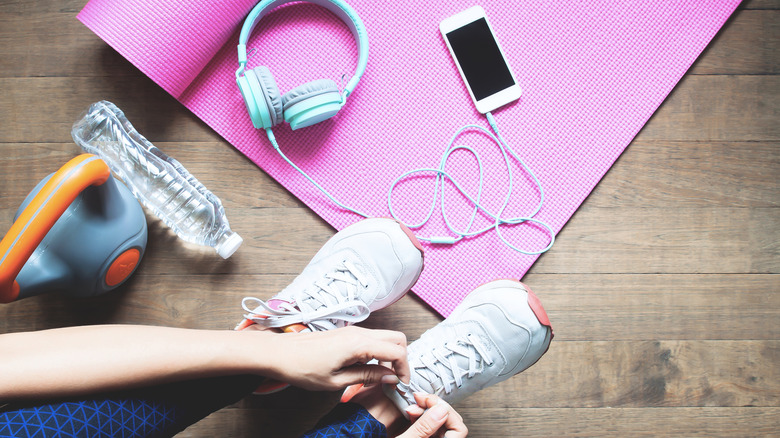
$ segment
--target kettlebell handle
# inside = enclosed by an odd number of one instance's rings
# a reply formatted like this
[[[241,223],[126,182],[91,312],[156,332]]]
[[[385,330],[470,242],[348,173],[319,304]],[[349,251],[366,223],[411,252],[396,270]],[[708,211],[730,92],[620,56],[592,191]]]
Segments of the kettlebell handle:
[[[58,170],[35,196],[19,216],[0,243],[0,303],[7,303],[13,301],[19,296],[20,288],[16,278],[24,265],[54,224],[82,191],[88,187],[103,185],[110,176],[110,169],[104,161],[92,154],[82,154],[69,161]]]

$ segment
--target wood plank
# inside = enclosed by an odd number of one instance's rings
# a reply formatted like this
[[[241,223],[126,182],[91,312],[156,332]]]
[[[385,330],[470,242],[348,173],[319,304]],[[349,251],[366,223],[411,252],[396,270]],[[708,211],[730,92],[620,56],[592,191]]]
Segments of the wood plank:
[[[637,140],[633,142],[586,201],[590,207],[643,207],[651,205],[666,205],[670,207],[780,207],[780,181],[776,176],[780,171],[780,148],[776,142],[678,142]],[[160,142],[155,145],[178,160],[224,202],[227,209],[278,207],[305,207],[300,201],[290,196],[289,192],[224,141],[199,143],[181,142]],[[82,151],[74,143],[0,143],[0,207],[17,207],[38,181]]]
[[[97,81],[92,78],[0,78],[0,88],[7,91],[0,96],[0,116],[4,118],[5,128],[0,134],[0,143],[70,142],[70,126],[92,102],[103,99],[118,103],[138,130],[153,142],[166,142],[219,141],[219,137],[149,79],[141,77],[121,77]],[[780,76],[708,76],[686,76],[637,137],[642,140],[693,141],[780,141],[780,99],[776,98],[780,90]],[[43,112],[38,99],[29,99],[30,95],[47,96],[48,107]],[[164,114],[164,117],[144,117],[149,113]]]
[[[219,141],[220,137],[151,80],[143,76],[124,76],[97,80],[83,77],[67,78],[46,77],[30,78],[0,78],[0,89],[5,90],[0,96],[0,115],[4,120],[4,128],[0,135],[0,143],[19,142],[27,143],[44,142],[67,143],[72,141],[70,134],[71,126],[91,104],[100,100],[107,100],[117,103],[137,130],[154,143],[168,139],[172,141]],[[30,96],[46,96],[45,110],[39,98],[31,100]],[[149,113],[160,116],[148,117]]]
[[[747,198],[734,204],[777,204],[777,147],[765,145],[757,150],[719,145],[716,159],[702,144],[663,144],[658,142],[637,144],[615,168],[577,214],[578,218],[572,221],[560,234],[555,248],[533,267],[533,273],[578,272],[635,272],[638,266],[645,272],[684,273],[711,272],[777,272],[777,215],[774,208],[695,208],[688,205],[706,205],[719,199],[727,206],[737,197],[747,194]],[[189,272],[296,273],[334,231],[236,152],[219,143],[205,145],[163,145],[223,200],[233,227],[248,241],[231,262],[215,261],[209,249],[196,249],[179,241],[168,229],[150,215],[150,254],[154,254],[156,268],[144,268],[145,273],[176,273]],[[58,167],[78,151],[74,144],[24,145],[2,145],[2,169],[0,191],[0,221],[7,229],[19,204],[38,180]],[[282,244],[269,243],[269,238],[280,230],[291,233]],[[681,163],[679,167],[652,166],[657,154],[660,162]],[[753,153],[770,157],[749,167]],[[600,257],[582,257],[594,247],[600,248]],[[274,264],[257,264],[254,260],[276,260]],[[685,154],[691,154],[693,165],[686,165]],[[235,175],[238,179],[222,178],[224,174]],[[697,158],[709,156],[705,165]],[[732,253],[745,254],[740,257],[728,257]],[[643,248],[637,248],[637,241],[643,242]],[[665,203],[667,208],[653,207]]]
[[[56,2],[50,2],[43,0],[4,0],[0,5],[0,14],[5,15],[24,15],[28,16],[40,13],[66,13],[74,15],[80,11],[87,2],[87,0],[64,0]]]
[[[775,10],[780,9],[780,0],[746,0],[739,6],[744,9],[763,10]]]
[[[559,234],[554,248],[540,258],[531,269],[532,273],[775,273],[780,269],[778,217],[776,208],[741,209],[737,208],[675,208],[670,210],[658,207],[638,208],[591,208],[586,202]]]
[[[531,273],[523,279],[539,296],[553,324],[557,339],[576,340],[699,340],[780,339],[780,275],[667,275],[541,274]]]
[[[776,408],[668,408],[646,409],[614,408],[594,409],[542,409],[487,408],[483,409],[463,409],[462,413],[470,430],[469,437],[510,437],[621,436],[625,437],[690,436],[729,437],[750,435],[755,436],[770,436],[778,430],[778,415],[780,411]]]
[[[636,140],[630,146],[587,199],[590,207],[638,207],[661,204],[678,207],[713,206],[736,207],[780,207],[780,182],[776,176],[780,171],[780,149],[777,142],[677,142]],[[187,143],[160,142],[156,146],[181,162],[230,208],[305,207],[302,203],[290,196],[289,192],[225,142]],[[3,182],[0,192],[0,204],[11,207],[19,204],[38,181],[82,151],[72,143],[0,143],[0,178]]]
[[[527,407],[639,407],[752,406],[777,407],[780,403],[780,340],[756,341],[567,341],[555,338],[548,352],[538,363],[524,372],[502,383],[479,392],[468,398],[469,406],[483,408],[500,406]]]
[[[763,76],[705,76],[685,76],[666,99],[637,136],[636,140],[699,141],[775,141],[780,138],[780,126],[777,122],[780,117],[780,77],[775,75]]]
[[[776,209],[738,209],[724,208],[696,209],[682,208],[671,211],[661,208],[595,209],[586,205],[558,236],[555,248],[540,258],[530,271],[534,273],[664,273],[668,274],[727,273],[780,273],[780,234]],[[161,222],[147,214],[149,229],[148,255],[140,267],[146,274],[177,274],[181,275],[242,273],[251,274],[293,274],[299,272],[314,254],[334,232],[331,227],[315,217],[311,211],[301,208],[262,208],[253,210],[234,210],[230,217],[232,228],[245,238],[243,246],[229,261],[219,260],[213,249],[185,243]],[[17,208],[2,208],[0,214],[3,223],[9,224]],[[280,240],[277,235],[287,236]]]
[[[776,209],[737,209],[727,208],[693,209],[681,208],[670,212],[663,208],[618,208],[606,210],[583,206],[578,214],[579,220],[573,221],[560,235],[560,240],[554,249],[538,261],[533,273],[713,273],[780,273],[778,214]],[[182,243],[158,221],[151,219],[149,253],[154,255],[155,262],[147,264],[143,271],[147,273],[226,273],[239,271],[252,274],[275,273],[297,274],[333,232],[331,227],[318,219],[307,209],[262,208],[253,210],[233,210],[231,221],[234,229],[245,237],[244,247],[227,262],[217,260],[210,249],[193,248]],[[287,236],[282,242],[275,238],[280,232]],[[598,257],[589,257],[594,248],[598,248]]]
[[[677,275],[529,274],[524,280],[540,297],[555,329],[556,339],[571,341],[727,340],[780,340],[780,275]],[[242,317],[241,300],[246,296],[268,299],[292,281],[295,275],[247,275],[237,272],[230,275],[145,275],[142,270],[126,286],[106,296],[85,300],[76,300],[55,296],[36,297],[0,306],[0,333],[14,332],[89,324],[122,323],[209,329],[231,329]],[[410,295],[389,308],[375,312],[361,327],[400,330],[411,340],[417,339],[424,331],[438,323],[441,318],[417,298]]]
[[[469,430],[469,438],[567,437],[619,436],[624,437],[691,436],[723,437],[746,436],[774,436],[780,427],[780,408],[719,408],[715,407],[695,408],[657,408],[649,409],[627,408],[605,408],[593,409],[571,408],[535,408],[493,407],[479,408],[461,407],[457,410],[462,414]],[[263,411],[236,408],[221,410],[179,434],[180,438],[212,436],[257,437],[256,431],[268,431],[267,435],[279,438],[290,438],[297,437],[308,428],[294,422],[282,424],[277,420],[281,416],[292,418],[300,413],[294,408]]]
[[[719,206],[728,207],[780,207],[780,181],[777,177],[780,172],[780,146],[777,142],[691,142],[645,141],[637,139],[629,147],[608,172],[588,198],[587,205],[591,207],[637,207],[666,205],[670,208]]]
[[[104,77],[109,80],[121,76],[144,76],[139,70],[79,21],[76,16],[81,7],[71,10],[47,12],[42,4],[42,8],[27,12],[9,13],[0,13],[0,39],[3,43],[0,53],[0,73],[4,77]],[[59,3],[44,2],[55,5]]]
[[[657,207],[594,209],[585,204],[559,235],[554,248],[539,259],[529,272],[538,273],[654,273],[679,274],[720,273],[750,273],[765,274],[780,273],[780,230],[776,208],[679,208],[672,210]],[[244,273],[249,274],[296,274],[307,264],[310,258],[333,234],[334,230],[305,208],[260,208],[247,210],[232,209],[229,217],[233,230],[245,238],[242,248],[227,261],[218,259],[213,249],[185,243],[160,221],[147,214],[149,229],[148,255],[140,266],[145,274],[177,274],[182,275]],[[15,208],[0,208],[0,219],[8,227],[15,212]],[[510,231],[505,233],[509,239],[513,238]]]
[[[307,208],[302,202],[291,196],[288,191],[250,161],[236,149],[223,141],[198,143],[182,142],[170,143],[162,142],[154,144],[161,150],[177,160],[212,192],[222,200],[230,219],[230,213],[235,209],[248,209],[272,207],[288,207]],[[14,207],[20,205],[31,189],[45,176],[55,171],[73,157],[84,152],[71,140],[67,143],[0,143],[0,206]]]
[[[737,10],[726,24],[718,33],[688,72],[687,75],[716,74],[780,74],[780,11],[754,10]]]
[[[140,269],[147,273],[196,275],[203,274],[225,274],[239,272],[250,274],[290,274],[299,272],[322,245],[336,232],[306,208],[261,208],[252,210],[232,210],[228,217],[233,230],[243,236],[244,242],[240,250],[228,260],[222,260],[212,248],[187,243],[177,237],[167,226],[147,211],[148,233],[147,254],[141,262]],[[9,228],[17,207],[0,209],[0,219],[5,229]]]

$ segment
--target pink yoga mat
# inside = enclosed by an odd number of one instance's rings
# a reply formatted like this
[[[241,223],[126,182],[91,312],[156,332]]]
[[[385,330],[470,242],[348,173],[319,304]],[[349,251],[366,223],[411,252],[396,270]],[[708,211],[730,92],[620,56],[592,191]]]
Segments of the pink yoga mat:
[[[546,201],[537,218],[560,230],[736,8],[739,0],[692,0],[628,2],[601,0],[583,2],[486,0],[481,2],[524,92],[521,100],[494,113],[503,136],[539,177],[545,191]],[[284,153],[342,201],[375,216],[388,216],[387,192],[392,181],[403,172],[420,167],[436,167],[450,137],[462,125],[474,123],[488,127],[483,117],[475,110],[437,28],[440,20],[474,5],[473,0],[440,2],[357,0],[351,2],[367,26],[370,47],[367,71],[347,104],[334,119],[293,133],[286,125],[273,129]],[[81,21],[338,230],[361,219],[334,206],[277,156],[262,131],[253,129],[235,82],[237,34],[254,1],[91,0],[78,16]],[[353,72],[358,50],[347,27],[323,7],[301,4],[282,6],[261,21],[247,47],[258,49],[249,66],[265,65],[271,69],[282,92],[312,79],[329,78],[338,82]],[[538,257],[519,254],[502,244],[494,232],[448,246],[426,245],[426,267],[413,291],[443,315],[448,315],[464,296],[480,284],[496,278],[521,278]],[[506,172],[496,147],[482,135],[470,133],[457,141],[478,148],[487,169],[485,203],[495,211],[505,196]],[[414,223],[424,216],[432,196],[433,176],[410,178],[401,184],[395,199],[403,220]],[[538,200],[537,189],[515,162],[516,188],[507,216],[527,214]],[[508,240],[524,248],[543,247],[547,237],[531,224],[506,227]],[[448,167],[473,194],[476,186],[474,159],[458,152]],[[448,214],[459,228],[467,224],[471,209],[451,189],[447,191]],[[418,233],[425,235],[447,235],[440,213]],[[477,219],[479,225],[490,223],[484,216]]]

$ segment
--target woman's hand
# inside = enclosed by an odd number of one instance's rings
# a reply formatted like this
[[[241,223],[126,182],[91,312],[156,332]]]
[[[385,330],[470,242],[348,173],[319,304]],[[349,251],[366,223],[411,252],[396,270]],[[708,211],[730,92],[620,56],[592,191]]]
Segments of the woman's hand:
[[[416,393],[414,395],[417,405],[410,406],[407,411],[413,423],[407,431],[396,438],[426,438],[433,437],[456,438],[464,438],[468,435],[468,430],[463,421],[462,417],[447,403],[435,395]]]
[[[361,383],[369,385],[379,383],[395,384],[400,379],[408,382],[410,374],[407,358],[406,338],[403,333],[386,330],[372,330],[352,326],[324,332],[275,334],[264,332],[262,342],[254,353],[262,355],[263,365],[260,374],[309,390],[337,390],[352,384]],[[389,363],[391,367],[380,365],[366,365],[372,359]]]

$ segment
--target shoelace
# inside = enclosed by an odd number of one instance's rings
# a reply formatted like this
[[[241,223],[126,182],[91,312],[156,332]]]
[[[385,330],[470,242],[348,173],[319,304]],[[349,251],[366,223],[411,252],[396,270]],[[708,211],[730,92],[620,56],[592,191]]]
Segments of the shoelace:
[[[436,389],[436,382],[441,380],[442,386],[436,391],[437,395],[441,393],[442,388],[448,395],[453,389],[453,384],[458,388],[462,386],[464,376],[471,378],[482,371],[485,365],[490,366],[493,362],[487,353],[487,349],[476,336],[469,333],[463,338],[458,339],[454,342],[445,343],[444,348],[435,348],[429,352],[424,352],[419,358],[422,366],[414,365],[414,372],[431,384],[432,388]],[[412,378],[405,396],[411,397],[413,392],[428,392],[423,388]],[[469,359],[468,370],[461,370],[457,362],[456,355],[464,356]]]
[[[306,325],[313,331],[324,331],[363,321],[369,316],[370,310],[366,304],[357,298],[359,287],[367,288],[369,284],[364,274],[349,260],[343,260],[341,264],[314,282],[312,287],[292,292],[290,297],[276,298],[283,301],[276,309],[272,308],[263,300],[253,297],[245,297],[242,301],[242,307],[247,313],[245,318],[268,327],[277,328],[299,323]]]

